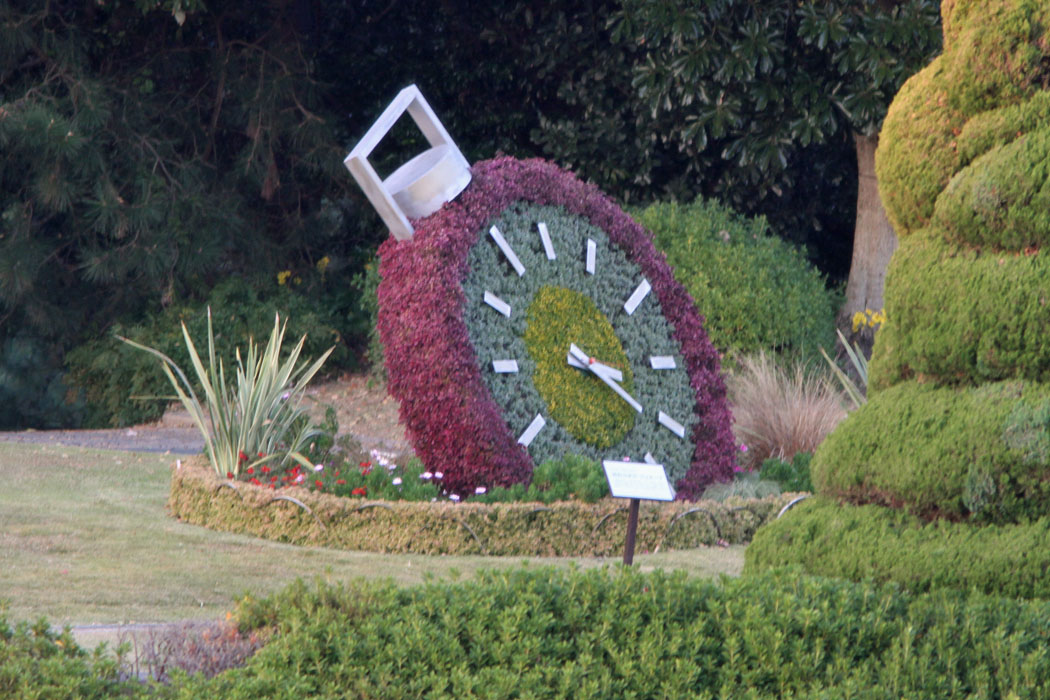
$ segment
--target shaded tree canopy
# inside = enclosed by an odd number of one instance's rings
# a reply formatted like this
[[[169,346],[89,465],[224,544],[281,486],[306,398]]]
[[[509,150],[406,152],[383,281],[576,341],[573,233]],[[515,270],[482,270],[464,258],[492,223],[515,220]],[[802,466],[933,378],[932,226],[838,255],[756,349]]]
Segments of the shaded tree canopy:
[[[548,157],[628,203],[703,195],[721,198],[745,213],[766,213],[778,234],[805,244],[832,276],[848,251],[856,173],[844,111],[878,120],[897,73],[882,79],[870,95],[848,77],[876,74],[897,51],[902,72],[926,37],[918,23],[905,34],[896,18],[929,21],[926,2],[843,3],[641,2],[606,0],[561,3],[521,0],[470,3],[453,0],[272,0],[262,3],[221,0],[10,0],[0,5],[0,406],[0,423],[57,424],[71,395],[63,381],[62,362],[68,349],[105,333],[113,323],[158,312],[176,300],[201,300],[221,280],[237,275],[265,287],[283,270],[308,272],[326,260],[328,286],[308,289],[345,317],[352,294],[332,283],[360,270],[386,232],[342,166],[342,158],[400,87],[417,82],[471,161],[499,154]],[[748,40],[753,60],[707,66],[690,76],[677,69],[684,37],[718,16],[725,15],[707,48]],[[422,148],[422,136],[403,121],[375,156],[381,173]],[[881,42],[867,54],[852,43],[870,27]],[[679,13],[694,25],[665,23]]]

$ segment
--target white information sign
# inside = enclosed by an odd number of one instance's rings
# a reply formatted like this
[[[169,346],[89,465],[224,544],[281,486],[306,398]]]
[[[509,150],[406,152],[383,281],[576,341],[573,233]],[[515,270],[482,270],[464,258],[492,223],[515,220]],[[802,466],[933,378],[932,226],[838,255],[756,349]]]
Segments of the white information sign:
[[[668,480],[663,465],[643,462],[636,462],[605,460],[603,466],[612,496],[618,498],[670,501],[675,499],[675,492]]]

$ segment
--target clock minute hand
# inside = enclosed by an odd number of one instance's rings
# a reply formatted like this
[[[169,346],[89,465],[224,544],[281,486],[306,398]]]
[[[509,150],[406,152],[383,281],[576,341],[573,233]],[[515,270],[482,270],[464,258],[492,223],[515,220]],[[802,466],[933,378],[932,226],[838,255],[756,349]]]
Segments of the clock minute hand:
[[[590,357],[574,344],[570,344],[569,357],[569,364],[590,371],[607,385],[639,413],[643,412],[643,407],[627,392],[619,385],[614,377],[618,374],[622,382],[622,373],[613,368],[596,361],[592,362]],[[575,359],[579,364],[573,363]]]

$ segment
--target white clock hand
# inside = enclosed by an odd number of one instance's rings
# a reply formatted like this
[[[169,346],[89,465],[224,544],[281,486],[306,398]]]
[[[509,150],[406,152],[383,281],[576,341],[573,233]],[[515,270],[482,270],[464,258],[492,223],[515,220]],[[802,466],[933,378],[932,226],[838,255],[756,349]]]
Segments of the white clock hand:
[[[600,379],[639,413],[643,412],[643,407],[627,392],[618,384],[614,376],[619,375],[619,381],[622,381],[622,373],[608,366],[596,361],[592,362],[590,357],[574,344],[570,344],[569,357],[571,366],[580,367],[572,361],[574,359],[583,365],[582,369],[587,369]]]

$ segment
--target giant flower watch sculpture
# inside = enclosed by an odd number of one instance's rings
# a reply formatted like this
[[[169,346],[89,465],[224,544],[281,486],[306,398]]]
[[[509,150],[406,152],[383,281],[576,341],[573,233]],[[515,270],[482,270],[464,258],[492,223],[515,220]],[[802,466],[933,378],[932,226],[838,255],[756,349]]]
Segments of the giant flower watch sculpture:
[[[657,252],[648,233],[595,187],[545,161],[502,158],[477,163],[465,173],[455,171],[467,164],[442,128],[427,123],[433,114],[413,86],[391,104],[397,112],[413,99],[417,110],[408,109],[434,146],[383,183],[421,191],[388,193],[377,206],[394,235],[380,246],[379,333],[385,349],[390,391],[401,403],[401,417],[417,453],[429,469],[442,471],[448,491],[469,494],[477,487],[528,482],[533,465],[571,452],[599,459],[642,459],[662,464],[681,498],[695,498],[708,483],[732,478],[734,446],[718,357],[687,292],[675,281],[663,255]],[[403,203],[445,189],[454,199],[417,218],[404,215]],[[367,170],[362,162],[378,141],[371,132],[346,160],[354,175]],[[436,163],[446,171],[437,177],[421,172]],[[383,190],[377,179],[363,183],[366,192]],[[387,113],[376,124],[390,127]]]

